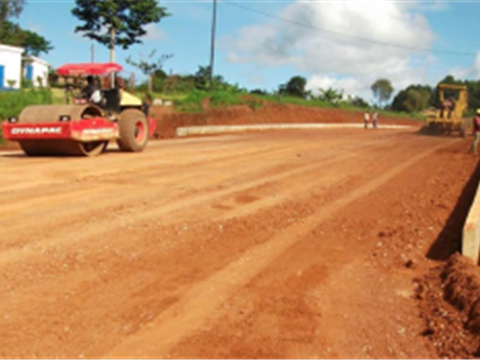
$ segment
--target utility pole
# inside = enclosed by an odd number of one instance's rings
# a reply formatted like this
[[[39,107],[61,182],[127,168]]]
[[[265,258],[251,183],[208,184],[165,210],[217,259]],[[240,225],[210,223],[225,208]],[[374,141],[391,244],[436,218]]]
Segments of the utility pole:
[[[115,62],[115,46],[116,30],[114,26],[111,26],[110,31],[110,62],[113,63]],[[115,88],[115,73],[111,73],[111,85],[112,89]]]
[[[210,91],[213,91],[213,80],[214,68],[215,46],[215,34],[216,28],[217,6],[217,0],[213,0],[213,12],[212,21],[211,42],[211,46],[210,67]]]
[[[91,62],[94,63],[94,44],[92,44],[91,47]]]

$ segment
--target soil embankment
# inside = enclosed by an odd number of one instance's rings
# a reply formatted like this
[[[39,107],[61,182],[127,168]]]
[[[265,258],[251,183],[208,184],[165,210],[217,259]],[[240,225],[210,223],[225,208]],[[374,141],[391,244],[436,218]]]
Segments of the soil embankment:
[[[170,107],[152,106],[151,113],[157,120],[157,129],[155,133],[155,138],[171,138],[175,137],[175,132],[178,127],[191,126],[214,125],[240,125],[263,124],[332,123],[363,123],[363,112],[357,112],[334,109],[329,109],[283,104],[265,104],[260,107],[255,109],[249,106],[245,105],[222,108],[213,108],[207,109],[200,113],[182,113],[173,111]],[[409,119],[386,117],[380,116],[379,121],[380,124],[410,125],[419,126],[419,122]]]
[[[154,134],[153,139],[159,139],[176,138],[176,128],[187,126],[218,125],[241,125],[264,124],[327,123],[363,123],[363,113],[333,109],[327,109],[284,104],[264,104],[255,109],[246,105],[215,108],[208,108],[199,113],[187,113],[175,111],[172,107],[162,106],[151,106],[150,115],[157,120],[157,129]],[[380,116],[379,124],[411,125],[418,126],[418,122],[410,119],[385,117]],[[7,141],[0,145],[0,150],[16,150],[20,149],[17,143]]]

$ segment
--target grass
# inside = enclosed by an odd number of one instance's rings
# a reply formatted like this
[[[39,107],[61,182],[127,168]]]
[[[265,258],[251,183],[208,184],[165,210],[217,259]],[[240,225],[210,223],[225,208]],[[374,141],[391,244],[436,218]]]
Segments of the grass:
[[[5,119],[14,116],[18,116],[24,107],[31,105],[52,104],[53,99],[51,89],[24,89],[16,91],[8,91],[0,92],[0,119]]]
[[[236,105],[247,105],[255,109],[261,106],[261,102],[270,102],[280,104],[287,104],[323,108],[343,109],[341,110],[363,112],[366,108],[362,108],[346,103],[335,104],[315,99],[305,99],[288,96],[282,98],[272,95],[263,95],[249,94],[247,97],[245,93],[229,91],[215,91],[211,93],[204,91],[194,90],[188,93],[151,93],[153,99],[160,99],[164,101],[171,101],[177,110],[188,113],[197,112],[202,112],[203,108],[202,104],[207,97],[210,97],[209,107],[222,107]],[[10,116],[17,116],[25,106],[36,104],[66,104],[64,88],[52,88],[50,89],[28,89],[10,92],[0,92],[0,119],[4,119]],[[425,121],[426,117],[419,113],[402,113],[380,110],[379,115],[384,117],[413,119],[419,121]],[[145,96],[145,92],[135,91],[133,94],[141,99]]]
[[[339,109],[347,111],[365,112],[367,109],[344,102],[336,103],[338,104],[323,101],[316,99],[304,99],[295,97],[287,96],[280,99],[278,96],[264,95],[253,95],[256,97],[263,100],[281,104],[291,104],[299,106],[303,106],[333,109]],[[415,113],[397,112],[385,110],[378,111],[379,115],[383,117],[411,119],[423,122],[426,120],[426,116],[419,113]]]
[[[204,108],[202,105],[206,98],[209,97],[209,107],[223,107],[235,105],[247,105],[254,109],[262,106],[262,102],[268,102],[280,104],[290,104],[294,105],[351,111],[364,112],[365,108],[358,107],[348,103],[340,103],[336,104],[315,99],[305,99],[289,96],[280,97],[276,95],[267,95],[247,94],[240,92],[220,90],[211,93],[206,91],[193,90],[187,93],[164,93],[156,92],[150,93],[152,99],[160,99],[164,101],[171,101],[177,110],[187,113],[195,113],[202,112]],[[425,116],[418,113],[401,113],[390,111],[380,110],[379,115],[384,117],[413,119],[419,121],[425,121]],[[52,98],[53,104],[65,104],[65,97],[64,90],[60,88],[52,88]],[[143,91],[132,91],[131,93],[141,99],[144,99],[146,93]]]
[[[61,105],[66,104],[65,92],[63,88],[51,88],[52,96],[52,104]]]
[[[0,120],[6,119],[10,117],[18,117],[22,110],[27,106],[31,105],[52,104],[52,92],[48,89],[22,89],[17,91],[0,91]],[[0,129],[0,143],[4,142],[1,135],[1,127]]]
[[[222,91],[207,92],[198,90],[193,90],[184,97],[174,101],[174,105],[178,110],[189,113],[192,112],[200,112],[204,110],[202,105],[206,98],[209,98],[209,107],[223,107],[242,104],[250,105],[250,102],[245,98],[245,94],[236,92]]]

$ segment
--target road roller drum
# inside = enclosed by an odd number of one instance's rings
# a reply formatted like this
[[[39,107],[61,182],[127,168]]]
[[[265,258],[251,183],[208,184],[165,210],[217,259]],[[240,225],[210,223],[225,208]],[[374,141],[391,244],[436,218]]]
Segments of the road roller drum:
[[[73,156],[96,156],[106,149],[109,141],[102,141],[80,142],[67,139],[28,139],[19,141],[19,145],[26,154],[32,156],[60,155]],[[18,124],[38,124],[51,123],[58,120],[62,117],[67,117],[72,120],[83,120],[96,117],[102,117],[102,110],[97,106],[90,104],[84,105],[39,105],[26,107],[21,113],[18,119]]]

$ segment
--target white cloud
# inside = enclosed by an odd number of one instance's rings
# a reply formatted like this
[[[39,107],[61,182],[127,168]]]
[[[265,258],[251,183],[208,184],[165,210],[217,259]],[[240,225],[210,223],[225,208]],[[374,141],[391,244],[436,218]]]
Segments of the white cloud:
[[[146,34],[142,39],[144,41],[160,41],[164,39],[165,39],[166,35],[164,31],[160,28],[155,25],[157,24],[149,24],[145,26]]]
[[[394,92],[393,97],[400,90],[404,89],[412,84],[423,84],[428,83],[426,71],[422,70],[416,70],[410,67],[409,62],[399,63],[394,64],[382,74],[375,72],[371,74],[367,74],[360,76],[352,76],[344,77],[326,74],[312,75],[307,79],[307,89],[312,91],[317,96],[320,88],[325,90],[329,88],[344,91],[345,98],[349,95],[353,97],[358,96],[370,102],[373,102],[373,94],[371,90],[371,85],[380,78],[385,78],[389,80],[394,88]]]
[[[474,61],[469,67],[463,68],[461,67],[452,69],[449,73],[456,78],[465,79],[476,79],[480,78],[480,52],[478,52]]]
[[[335,89],[342,89],[344,92],[344,97],[353,96],[360,93],[364,90],[366,84],[363,84],[359,79],[351,78],[340,79],[333,77],[325,75],[313,75],[308,81],[307,86],[307,90],[311,90],[314,95],[319,95],[319,89],[323,89],[326,90],[330,88]]]
[[[261,66],[271,66],[286,65],[292,66],[309,77],[309,87],[329,84],[333,87],[345,87],[345,92],[371,96],[370,85],[379,78],[388,78],[396,89],[426,80],[426,70],[433,58],[419,49],[429,49],[436,38],[426,19],[416,8],[422,3],[413,1],[406,2],[382,1],[341,1],[331,2],[298,0],[285,8],[278,16],[303,26],[299,26],[286,22],[268,22],[240,29],[234,38],[225,39],[223,43],[228,50],[228,60],[237,63],[251,63]],[[387,46],[383,44],[401,45],[399,46]]]

